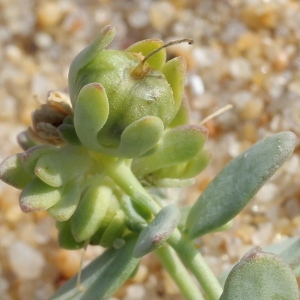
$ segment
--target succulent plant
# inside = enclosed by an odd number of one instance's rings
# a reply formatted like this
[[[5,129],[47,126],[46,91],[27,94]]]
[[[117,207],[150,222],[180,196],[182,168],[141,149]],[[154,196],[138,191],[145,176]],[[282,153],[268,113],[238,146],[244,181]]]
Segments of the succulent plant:
[[[70,100],[64,95],[57,92],[50,94],[46,102],[33,115],[33,125],[17,138],[25,152],[12,155],[0,164],[0,179],[20,190],[20,207],[25,212],[45,210],[57,221],[58,237],[61,248],[78,249],[90,244],[108,248],[105,252],[82,271],[80,284],[84,289],[78,288],[76,276],[59,289],[51,299],[108,299],[137,269],[141,257],[154,251],[187,299],[204,299],[189,272],[199,281],[207,299],[299,299],[295,275],[299,268],[299,244],[292,244],[276,255],[256,249],[249,253],[234,267],[226,280],[224,290],[194,245],[193,240],[218,229],[225,225],[242,210],[261,187],[291,155],[295,146],[295,135],[290,132],[283,132],[272,135],[257,143],[234,159],[214,178],[192,207],[179,208],[173,204],[165,205],[156,192],[159,188],[190,185],[209,162],[210,154],[205,145],[207,128],[189,124],[188,107],[182,96],[186,69],[184,57],[177,57],[167,62],[165,48],[177,42],[164,45],[162,41],[153,39],[139,42],[123,51],[104,49],[114,39],[115,29],[107,25],[92,44],[79,53],[72,63],[69,75]],[[268,276],[269,272],[279,272],[280,276]],[[191,42],[186,38],[178,42]]]

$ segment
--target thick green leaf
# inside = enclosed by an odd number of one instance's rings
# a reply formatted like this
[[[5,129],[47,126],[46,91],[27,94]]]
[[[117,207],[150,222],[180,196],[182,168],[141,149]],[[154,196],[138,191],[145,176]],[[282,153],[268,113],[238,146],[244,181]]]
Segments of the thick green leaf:
[[[106,228],[102,236],[100,241],[100,245],[107,248],[113,246],[116,239],[122,236],[122,235],[126,228],[125,223],[125,215],[123,211],[119,209],[110,223]]]
[[[229,275],[225,283],[224,290],[219,300],[235,300],[248,299],[271,300],[299,300],[299,295],[297,282],[292,271],[279,257],[274,254],[262,251],[259,247],[255,247],[254,249],[250,250],[232,270]]]
[[[71,180],[76,177],[86,172],[91,169],[93,165],[93,161],[91,157],[87,155],[82,155],[68,151],[69,153],[64,154],[63,150],[59,153],[43,155],[38,161],[34,169],[36,176],[49,185],[55,187],[60,187],[66,184]],[[76,151],[76,147],[74,147],[74,151]]]
[[[71,181],[64,187],[63,194],[61,198],[57,203],[47,210],[50,215],[54,218],[59,221],[64,221],[68,220],[72,216],[76,209],[80,199],[82,190],[81,185],[81,181],[77,178],[75,178],[75,179]]]
[[[187,228],[190,238],[195,238],[212,231],[228,222],[244,208],[255,194],[262,186],[278,169],[291,155],[295,146],[295,135],[291,132],[282,132],[268,137],[257,143],[249,149],[232,160],[214,179],[208,186],[191,209],[190,213],[187,220]]]
[[[160,142],[160,145],[157,151],[152,155],[136,159],[133,160],[132,169],[134,173],[137,177],[145,176],[145,175],[161,169],[177,165],[178,164],[186,162],[196,156],[202,148],[206,139],[207,133],[206,128],[192,125],[183,125],[165,132]]]
[[[0,180],[18,189],[22,189],[29,183],[32,178],[29,173],[26,172],[22,164],[22,155],[23,154],[20,153],[9,156],[0,164]]]
[[[71,250],[75,250],[83,248],[85,244],[85,241],[79,242],[78,242],[75,240],[71,230],[71,223],[70,218],[69,220],[61,222],[57,221],[56,224],[56,226],[59,232],[58,233],[58,238],[59,246],[65,249]]]
[[[39,145],[31,148],[26,151],[22,154],[22,163],[24,168],[28,173],[33,175],[34,176],[35,176],[34,169],[39,158],[44,155],[56,153],[60,150],[59,149],[51,145]]]
[[[146,39],[148,40],[143,40],[136,43],[132,45],[128,48],[125,50],[127,51],[135,53],[140,53],[144,56],[148,55],[152,52],[164,45],[163,41],[156,39]],[[151,67],[160,70],[164,64],[166,60],[166,51],[167,50],[163,49],[162,50],[158,52],[148,59],[147,62]]]
[[[171,60],[170,60],[163,66],[162,71],[163,73],[166,77],[173,91],[173,95],[174,99],[176,112],[178,112],[179,109],[181,105],[183,96],[185,79],[186,69],[186,61],[184,57],[176,57]]]
[[[76,241],[80,242],[88,239],[92,237],[96,232],[100,226],[101,223],[105,217],[112,193],[111,187],[101,184],[97,184],[93,186],[84,194],[79,203],[76,210],[71,219],[72,229],[73,235]]]
[[[80,291],[76,286],[77,276],[74,277],[59,289],[49,300],[104,300],[108,299],[120,288],[133,272],[140,260],[133,257],[133,251],[136,241],[135,235],[131,237],[127,239],[125,244],[122,248],[118,249],[111,248],[88,265],[82,272],[80,285],[84,287],[84,291]]]
[[[25,186],[20,195],[19,201],[20,207],[23,212],[35,212],[49,209],[51,207],[57,203],[61,198],[63,194],[63,187],[57,188],[50,186],[46,184],[38,178],[34,178],[29,184]]]
[[[264,251],[273,253],[279,256],[293,271],[295,275],[295,276],[299,276],[297,272],[298,267],[300,260],[299,261],[300,253],[300,244],[299,246],[300,241],[299,237],[293,237],[284,240],[280,242],[273,244],[267,246],[262,248],[263,250]],[[230,272],[234,266],[233,264],[229,267],[217,277],[222,286],[224,286],[227,277]]]
[[[162,246],[165,241],[170,237],[177,226],[180,219],[181,213],[178,207],[173,205],[168,205],[161,209],[159,213],[155,217],[153,221],[141,232],[134,250],[134,257],[139,258],[149,253]]]

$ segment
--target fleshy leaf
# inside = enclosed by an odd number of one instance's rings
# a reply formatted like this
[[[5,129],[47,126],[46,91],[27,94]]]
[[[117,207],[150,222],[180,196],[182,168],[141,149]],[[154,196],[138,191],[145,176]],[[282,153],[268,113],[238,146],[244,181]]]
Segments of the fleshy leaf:
[[[26,171],[34,176],[35,176],[34,169],[39,158],[44,155],[49,154],[57,153],[59,151],[56,147],[49,145],[39,145],[29,149],[22,154],[22,163]]]
[[[119,249],[110,248],[86,267],[82,271],[80,284],[85,288],[82,291],[77,288],[77,276],[75,276],[60,288],[49,300],[64,300],[68,299],[77,300],[84,300],[91,299],[106,300],[110,298],[124,283],[128,279],[135,269],[140,260],[133,257],[133,251],[136,241],[135,235],[127,237],[125,245]]]
[[[204,148],[200,150],[198,154],[187,162],[159,170],[153,174],[159,178],[168,178],[187,179],[187,180],[196,176],[207,166],[210,160],[211,156],[207,149]]]
[[[119,156],[128,158],[140,156],[154,147],[159,140],[163,133],[164,127],[163,123],[160,118],[153,116],[147,116],[138,120],[126,127],[121,136],[120,147],[118,154]]]
[[[144,56],[146,56],[155,50],[159,48],[164,45],[163,41],[156,39],[147,39],[138,42],[132,45],[128,48],[127,47],[126,51],[136,53],[140,53]],[[147,62],[152,68],[159,70],[162,68],[166,60],[166,51],[167,50],[163,49],[162,50],[158,52],[148,59]]]
[[[30,138],[28,134],[27,130],[25,130],[17,135],[17,141],[21,148],[25,151],[32,147],[36,146],[38,144]]]
[[[110,187],[101,184],[92,186],[83,196],[79,203],[76,210],[71,219],[72,225],[72,229],[73,235],[76,241],[80,242],[89,239],[96,232],[104,218],[112,195],[112,191]]]
[[[134,252],[134,257],[139,258],[149,253],[162,246],[163,244],[172,234],[179,222],[181,214],[179,208],[173,205],[168,205],[161,209],[159,213],[155,217],[153,221],[141,232],[135,247]]]
[[[56,226],[59,232],[58,233],[58,238],[59,246],[62,248],[70,250],[77,250],[83,248],[85,244],[85,241],[79,242],[76,241],[73,236],[71,229],[71,220],[66,220],[68,221],[61,222],[57,221]]]
[[[172,121],[168,126],[170,128],[172,128],[177,127],[182,125],[187,124],[190,122],[190,109],[189,104],[187,99],[183,94],[183,99],[182,99],[180,107],[177,113]]]
[[[61,198],[57,203],[47,210],[50,215],[58,221],[64,221],[68,220],[72,216],[76,209],[80,199],[81,194],[81,190],[80,181],[76,178],[68,183],[64,188],[63,194]]]
[[[64,185],[74,178],[86,172],[91,169],[93,165],[93,161],[90,156],[77,154],[74,147],[74,153],[69,153],[66,155],[64,155],[63,150],[58,153],[43,155],[38,161],[35,167],[35,172],[36,176],[49,185],[55,187],[59,187]]]
[[[282,260],[289,265],[292,270],[293,270],[297,269],[300,265],[300,238],[298,238],[298,239],[284,250],[279,255]]]
[[[118,210],[116,214],[107,227],[104,232],[102,236],[100,241],[100,245],[103,247],[112,247],[114,243],[114,242],[117,238],[121,237],[126,227],[125,226],[125,215],[123,211],[122,210]]]
[[[279,168],[291,155],[295,147],[295,135],[291,132],[281,132],[268,137],[257,143],[234,159],[218,174],[201,195],[191,210],[187,220],[187,228],[190,238],[196,238],[213,230],[223,225],[229,221],[241,211],[248,203],[255,194],[262,186]]]
[[[20,199],[19,199],[21,210],[24,212],[35,212],[48,209],[58,202],[61,198],[63,194],[63,188],[57,188],[49,186],[38,178],[34,178],[29,184],[25,186],[20,195]]]
[[[109,104],[107,96],[104,88],[101,84],[97,83],[90,83],[82,88],[79,93],[75,108],[74,109],[74,124],[78,137],[83,145],[92,150],[97,152],[101,148],[97,137],[99,132],[102,128],[106,122],[109,114]]]
[[[163,66],[162,71],[170,85],[173,91],[174,100],[175,104],[175,109],[177,113],[181,105],[183,96],[185,79],[186,67],[186,62],[184,58],[182,57],[177,57],[171,60],[170,60]]]
[[[131,229],[135,231],[140,231],[147,223],[145,219],[137,212],[129,196],[125,195],[124,195],[121,200],[121,206],[127,218],[127,222],[130,228]]]
[[[77,135],[74,125],[68,124],[63,124],[58,127],[58,131],[62,139],[67,143],[73,145],[81,145],[81,143]]]
[[[100,226],[97,230],[95,234],[90,238],[90,244],[95,245],[99,245],[100,243],[100,241],[106,229],[109,225],[115,216],[120,207],[119,201],[118,200],[115,196],[113,193],[110,199],[109,204],[105,216],[101,222]]]
[[[270,300],[274,299],[287,300],[299,300],[299,295],[297,281],[292,271],[279,257],[274,254],[262,251],[259,247],[255,247],[254,249],[250,250],[232,270],[229,274],[224,286],[224,290],[219,300],[232,300],[249,299]]]
[[[207,135],[207,131],[206,128],[192,125],[182,125],[184,126],[177,127],[166,132],[161,139],[159,148],[154,154],[146,157],[139,158],[134,160],[132,166],[132,170],[137,177],[140,177],[163,168],[170,167],[185,162],[197,155],[203,146]]]
[[[0,180],[18,189],[22,189],[30,182],[32,178],[29,173],[26,172],[22,164],[22,153],[18,153],[10,156],[5,159],[0,165]]]
[[[103,28],[100,32],[96,39],[87,47],[80,52],[73,61],[70,68],[69,73],[69,82],[70,98],[74,108],[77,98],[76,96],[79,91],[76,90],[75,85],[77,75],[81,68],[82,68],[95,58],[95,56],[107,46],[113,39],[115,35],[115,28],[109,25]]]

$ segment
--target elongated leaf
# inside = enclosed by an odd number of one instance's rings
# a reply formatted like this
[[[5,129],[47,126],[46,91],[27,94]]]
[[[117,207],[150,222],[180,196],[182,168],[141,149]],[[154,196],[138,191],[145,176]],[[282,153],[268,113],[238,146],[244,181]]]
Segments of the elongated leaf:
[[[299,300],[299,295],[297,282],[292,271],[279,257],[274,254],[262,251],[259,247],[256,247],[249,251],[233,269],[230,273],[225,283],[224,290],[219,300],[239,300],[244,299],[275,300]]]
[[[182,125],[165,132],[161,140],[158,150],[152,155],[133,160],[132,169],[134,173],[137,177],[140,177],[158,170],[169,167],[178,165],[178,164],[186,162],[196,156],[202,148],[206,139],[207,133],[206,128],[193,125]]]
[[[91,187],[83,196],[78,205],[76,210],[71,219],[72,229],[73,234],[76,241],[80,242],[86,240],[90,238],[95,234],[101,223],[105,217],[112,193],[111,188],[105,185],[100,185],[98,184]]]
[[[141,232],[134,250],[134,257],[139,258],[149,253],[162,246],[165,241],[170,237],[179,222],[181,213],[178,207],[173,205],[168,205],[160,210],[160,211],[155,217],[153,221]]]
[[[118,290],[133,272],[138,264],[139,260],[133,257],[133,251],[136,241],[136,236],[130,236],[123,247],[119,249],[112,248],[108,250],[103,254],[92,262],[82,271],[81,280],[81,285],[85,288],[81,292],[76,286],[77,276],[74,277],[59,289],[49,300],[85,300],[89,299],[94,300],[106,300]]]
[[[229,221],[241,211],[248,203],[255,194],[262,186],[278,169],[291,155],[295,146],[295,135],[291,132],[282,132],[268,137],[257,143],[249,149],[232,160],[213,180],[199,198],[192,208],[187,220],[187,229],[191,238],[195,238],[207,233],[223,225]]]
[[[47,210],[50,215],[54,218],[59,221],[65,221],[69,219],[73,214],[74,213],[79,202],[82,190],[81,189],[80,181],[77,177],[75,179],[71,181],[64,187],[63,194],[61,198],[57,203]]]

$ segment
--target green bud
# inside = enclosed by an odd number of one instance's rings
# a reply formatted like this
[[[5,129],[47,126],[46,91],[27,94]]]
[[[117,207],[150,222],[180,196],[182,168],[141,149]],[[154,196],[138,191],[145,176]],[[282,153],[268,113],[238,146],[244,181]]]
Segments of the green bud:
[[[76,132],[82,144],[91,150],[108,155],[132,158],[140,156],[146,153],[156,145],[162,135],[163,131],[173,120],[181,106],[186,66],[184,58],[178,57],[165,63],[166,56],[165,49],[160,49],[175,43],[164,45],[162,41],[153,39],[142,41],[131,46],[126,51],[110,50],[103,50],[114,39],[115,31],[113,27],[107,25],[92,44],[86,48],[74,59],[69,72],[69,86],[72,105],[74,109],[74,124]]]

